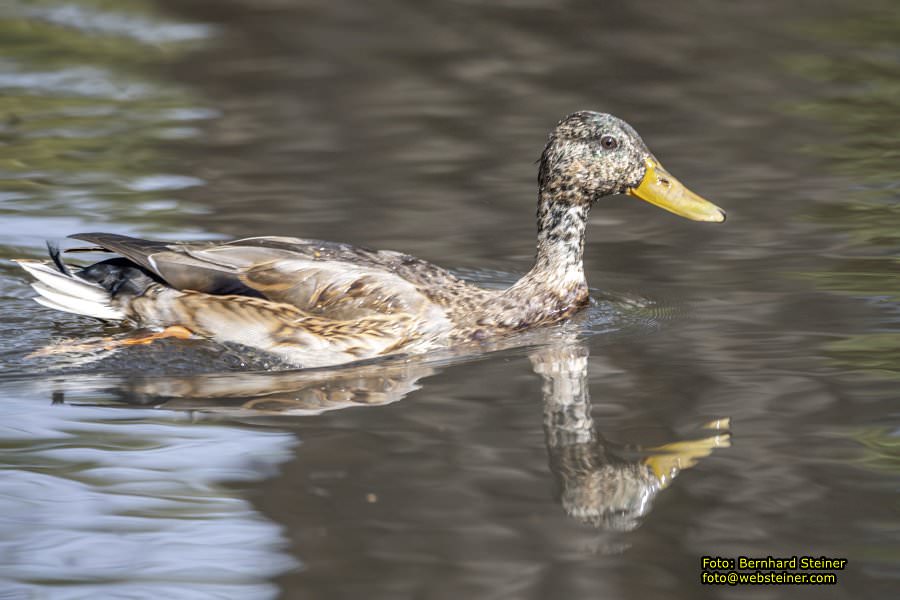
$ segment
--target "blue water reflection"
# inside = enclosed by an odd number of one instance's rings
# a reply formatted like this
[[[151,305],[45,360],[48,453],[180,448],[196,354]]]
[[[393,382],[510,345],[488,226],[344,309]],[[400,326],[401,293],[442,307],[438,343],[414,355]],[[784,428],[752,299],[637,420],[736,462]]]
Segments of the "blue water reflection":
[[[242,485],[272,476],[291,455],[298,438],[291,433],[195,421],[190,414],[146,410],[112,411],[100,408],[55,405],[5,394],[0,407],[0,437],[4,467],[0,487],[0,574],[7,588],[40,597],[119,597],[139,593],[140,597],[205,598],[275,597],[276,589],[268,580],[300,565],[288,552],[280,527],[259,514],[241,494]]]

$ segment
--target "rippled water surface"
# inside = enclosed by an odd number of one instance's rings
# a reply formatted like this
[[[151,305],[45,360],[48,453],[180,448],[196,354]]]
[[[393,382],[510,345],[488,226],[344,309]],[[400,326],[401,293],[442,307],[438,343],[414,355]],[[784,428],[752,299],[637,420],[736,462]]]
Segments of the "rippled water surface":
[[[537,0],[365,3],[287,0],[11,0],[0,6],[0,592],[2,598],[512,598],[893,597],[898,589],[900,302],[900,13],[894,0],[774,2],[611,3]],[[630,121],[673,174],[730,212],[722,227],[687,222],[626,197],[610,198],[593,211],[585,259],[594,305],[572,322],[478,356],[446,354],[313,371],[278,370],[270,358],[201,341],[164,342],[107,355],[27,358],[51,342],[119,334],[123,330],[35,305],[25,274],[7,259],[44,255],[44,240],[99,229],[162,239],[214,239],[263,234],[330,239],[410,252],[489,285],[507,283],[529,267],[534,245],[535,159],[558,118],[584,107],[612,112]],[[701,587],[700,556],[845,556],[836,587]]]

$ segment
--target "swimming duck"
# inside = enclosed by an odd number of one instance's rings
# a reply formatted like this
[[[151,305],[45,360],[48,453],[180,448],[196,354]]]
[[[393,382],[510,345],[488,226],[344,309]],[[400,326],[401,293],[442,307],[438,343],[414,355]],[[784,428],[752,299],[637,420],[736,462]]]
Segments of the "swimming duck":
[[[283,360],[304,367],[327,366],[395,353],[415,353],[493,338],[566,319],[587,305],[589,294],[582,261],[587,217],[592,206],[604,198],[624,192],[691,220],[724,222],[725,212],[687,189],[663,168],[631,125],[609,114],[581,110],[564,118],[551,133],[541,156],[538,179],[537,250],[534,266],[511,287],[501,290],[482,288],[426,261],[399,252],[371,250],[346,244],[288,237],[252,237],[225,243],[176,243],[153,241],[106,233],[81,233],[70,237],[97,245],[89,249],[115,253],[116,257],[81,268],[64,263],[57,249],[51,247],[51,261],[18,260],[38,281],[31,286],[40,294],[34,300],[47,307],[105,320],[126,321],[158,332],[132,341],[136,344],[162,337],[203,336],[222,343],[236,343],[273,353]]]

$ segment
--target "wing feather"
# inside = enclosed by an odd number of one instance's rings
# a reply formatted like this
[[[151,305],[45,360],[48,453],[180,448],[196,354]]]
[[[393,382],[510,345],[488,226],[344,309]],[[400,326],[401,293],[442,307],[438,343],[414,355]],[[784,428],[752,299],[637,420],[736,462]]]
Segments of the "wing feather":
[[[249,238],[223,244],[205,243],[200,244],[156,242],[112,234],[90,233],[71,236],[120,254],[156,275],[173,288],[222,295],[244,295],[292,305],[308,313],[339,320],[353,319],[373,315],[422,314],[435,306],[421,285],[423,281],[433,284],[436,279],[458,280],[445,270],[400,253],[374,250],[337,243],[286,237],[265,237]]]

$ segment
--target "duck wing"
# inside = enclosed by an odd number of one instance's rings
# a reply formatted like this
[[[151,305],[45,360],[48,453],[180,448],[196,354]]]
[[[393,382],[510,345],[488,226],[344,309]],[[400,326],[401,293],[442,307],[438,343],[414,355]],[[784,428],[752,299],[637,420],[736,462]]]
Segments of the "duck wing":
[[[306,313],[338,320],[345,320],[378,315],[400,315],[435,316],[434,291],[438,294],[443,285],[467,285],[446,270],[411,256],[389,251],[377,251],[345,244],[287,237],[253,237],[226,243],[176,243],[153,241],[107,233],[85,233],[71,236],[122,256],[142,267],[173,288],[217,295],[238,295],[259,298],[291,305]]]

